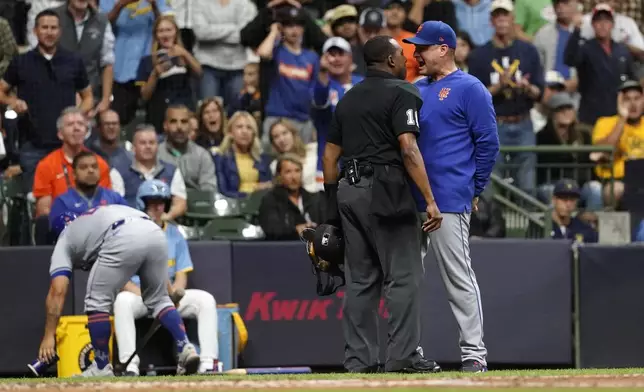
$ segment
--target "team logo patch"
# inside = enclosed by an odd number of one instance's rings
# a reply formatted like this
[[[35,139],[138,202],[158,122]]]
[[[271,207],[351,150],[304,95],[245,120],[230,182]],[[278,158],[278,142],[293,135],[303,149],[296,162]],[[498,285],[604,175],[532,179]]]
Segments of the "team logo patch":
[[[439,93],[438,96],[440,101],[442,101],[448,97],[449,93],[451,90],[451,88],[442,88]]]
[[[78,364],[81,371],[84,371],[90,366],[94,359],[94,354],[92,348],[92,344],[88,343],[81,349],[79,355],[78,360]]]

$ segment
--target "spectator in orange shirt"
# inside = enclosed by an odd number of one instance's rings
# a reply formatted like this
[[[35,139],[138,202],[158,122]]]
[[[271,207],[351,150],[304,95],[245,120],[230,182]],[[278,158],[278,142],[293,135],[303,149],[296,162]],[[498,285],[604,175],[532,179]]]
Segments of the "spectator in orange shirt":
[[[403,53],[407,60],[407,75],[406,80],[411,83],[419,78],[418,70],[419,66],[417,61],[414,56],[415,45],[404,43],[403,40],[415,36],[412,32],[407,31],[403,29],[403,25],[407,19],[407,15],[411,6],[411,0],[390,0],[385,7],[385,11],[388,35],[394,38],[403,49]]]
[[[36,169],[33,187],[33,195],[36,199],[36,218],[42,217],[48,226],[47,219],[53,199],[64,193],[75,184],[73,173],[72,162],[75,156],[82,151],[86,150],[84,144],[88,129],[86,117],[81,109],[74,107],[64,109],[57,121],[58,137],[63,143],[62,147],[51,152],[39,162]],[[110,168],[104,159],[97,157],[100,175],[99,186],[111,189]]]

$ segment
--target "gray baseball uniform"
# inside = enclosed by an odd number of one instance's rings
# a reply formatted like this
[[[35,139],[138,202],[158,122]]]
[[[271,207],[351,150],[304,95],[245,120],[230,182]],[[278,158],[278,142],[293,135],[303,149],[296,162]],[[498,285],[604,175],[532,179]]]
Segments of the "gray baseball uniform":
[[[423,233],[421,252],[423,260],[431,247],[436,259],[440,274],[444,284],[451,309],[459,327],[459,343],[461,350],[462,361],[476,360],[487,367],[487,350],[483,340],[483,314],[479,286],[471,262],[469,244],[469,235],[470,213],[457,214],[453,213],[444,213],[441,228],[429,234]],[[426,218],[426,214],[421,216],[421,220]]]
[[[75,268],[90,270],[85,299],[85,312],[110,312],[117,294],[135,273],[140,276],[143,301],[154,317],[163,309],[173,305],[167,291],[167,246],[166,237],[161,228],[140,211],[123,205],[108,205],[89,210],[70,223],[60,234],[51,258],[50,275]]]

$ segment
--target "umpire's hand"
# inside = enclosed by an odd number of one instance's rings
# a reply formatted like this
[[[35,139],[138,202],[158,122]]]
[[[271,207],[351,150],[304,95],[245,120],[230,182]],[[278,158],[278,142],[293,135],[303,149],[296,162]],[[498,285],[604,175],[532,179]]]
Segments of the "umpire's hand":
[[[430,202],[432,203],[428,203],[426,210],[427,216],[427,220],[423,223],[422,227],[423,231],[428,232],[432,232],[440,228],[443,219],[442,215],[435,202],[435,201]]]

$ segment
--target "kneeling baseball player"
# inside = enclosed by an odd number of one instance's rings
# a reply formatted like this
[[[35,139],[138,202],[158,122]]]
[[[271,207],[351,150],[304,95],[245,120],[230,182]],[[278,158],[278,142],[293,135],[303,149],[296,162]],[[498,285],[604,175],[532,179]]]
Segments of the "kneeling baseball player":
[[[168,251],[166,236],[162,229],[141,211],[122,205],[109,205],[91,209],[78,217],[72,213],[63,213],[52,222],[52,229],[58,238],[51,259],[50,273],[51,283],[46,302],[46,315],[45,330],[39,351],[39,360],[48,363],[55,357],[56,330],[63,307],[73,267],[90,271],[85,298],[85,311],[88,317],[88,327],[95,358],[94,362],[79,376],[86,377],[105,377],[114,375],[112,366],[109,362],[109,340],[111,335],[110,312],[116,296],[133,275],[140,273],[142,298],[146,307],[172,335],[177,347],[179,365],[188,374],[196,373],[199,367],[200,359],[195,348],[188,340],[183,322],[168,293],[167,265]]]
[[[146,181],[139,187],[136,198],[137,208],[147,213],[152,220],[163,229],[168,241],[168,250],[167,273],[172,285],[172,290],[185,290],[185,294],[178,305],[178,312],[183,317],[196,317],[198,321],[198,333],[201,352],[201,364],[199,368],[199,373],[204,374],[218,372],[218,325],[216,303],[214,297],[206,291],[194,289],[186,289],[188,279],[187,273],[194,270],[187,243],[175,225],[163,221],[161,217],[168,209],[172,199],[169,186],[163,182],[155,179]],[[141,296],[139,276],[134,276],[125,286],[122,292],[117,295],[114,307],[114,315],[115,329],[119,351],[120,362],[124,364],[134,352],[136,347],[136,340],[135,319],[142,318],[148,314],[148,310]],[[126,368],[125,376],[138,376],[140,359],[136,355]],[[182,373],[181,364],[177,373]]]

